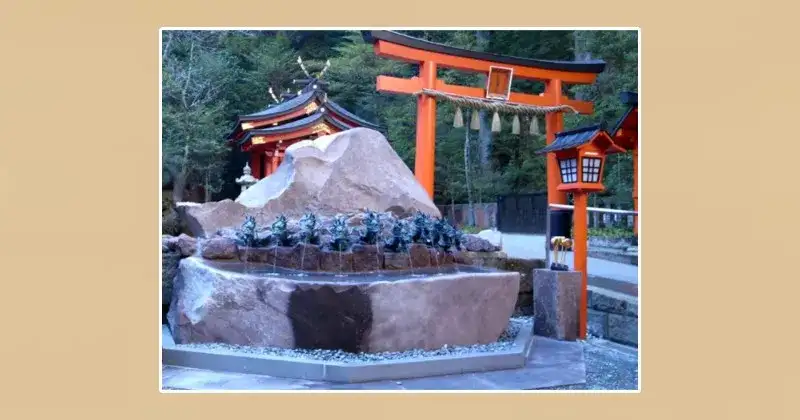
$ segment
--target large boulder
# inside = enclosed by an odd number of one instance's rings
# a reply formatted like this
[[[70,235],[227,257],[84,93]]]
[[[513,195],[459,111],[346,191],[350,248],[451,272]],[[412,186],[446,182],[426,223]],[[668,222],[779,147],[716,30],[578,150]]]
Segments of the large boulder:
[[[313,140],[305,140],[288,147],[283,162],[273,174],[261,180],[242,193],[235,201],[229,200],[202,204],[192,203],[178,203],[178,209],[193,235],[209,237],[221,229],[240,226],[245,215],[255,216],[258,225],[268,225],[280,214],[297,217],[308,211],[321,215],[332,215],[370,209],[376,211],[390,211],[401,217],[418,210],[436,217],[442,215],[427,193],[381,133],[367,128],[356,128]]]
[[[497,250],[502,249],[502,233],[495,229],[488,229],[478,232],[478,237],[485,239],[491,243]]]
[[[167,320],[177,344],[211,342],[240,345],[314,349],[337,349],[353,352],[403,351],[413,349],[436,349],[445,346],[484,344],[496,341],[506,327],[515,305],[519,288],[519,274],[503,272],[462,272],[425,277],[383,278],[379,281],[350,281],[332,276],[328,279],[255,275],[240,271],[224,269],[223,263],[211,263],[195,256],[181,260]]]

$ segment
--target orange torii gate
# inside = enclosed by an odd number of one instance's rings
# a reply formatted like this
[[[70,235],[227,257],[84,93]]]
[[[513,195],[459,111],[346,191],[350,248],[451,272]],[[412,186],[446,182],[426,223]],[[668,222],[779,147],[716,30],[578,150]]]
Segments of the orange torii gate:
[[[432,198],[434,193],[434,176],[436,100],[430,91],[435,91],[464,98],[489,99],[493,102],[526,106],[549,107],[568,106],[580,113],[589,114],[593,113],[593,103],[570,99],[563,94],[564,84],[592,84],[605,67],[605,62],[596,60],[583,62],[557,61],[522,58],[460,49],[419,39],[391,31],[369,31],[364,38],[373,44],[375,53],[382,57],[420,65],[419,76],[407,79],[384,76],[377,76],[377,91],[419,95],[417,111],[415,173],[418,180]],[[440,67],[487,74],[487,87],[483,88],[450,85],[437,78],[437,71]],[[566,193],[557,190],[560,178],[559,170],[554,156],[547,155],[547,168],[548,203],[563,204],[567,202]],[[538,95],[511,92],[511,84],[514,77],[545,82],[545,92]],[[563,113],[559,110],[546,113],[546,141],[548,145],[554,141],[556,133],[563,130]]]

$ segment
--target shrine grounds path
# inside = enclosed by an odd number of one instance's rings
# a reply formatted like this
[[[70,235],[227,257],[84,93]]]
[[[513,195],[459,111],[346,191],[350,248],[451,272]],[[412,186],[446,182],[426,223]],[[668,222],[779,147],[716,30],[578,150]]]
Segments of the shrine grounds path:
[[[634,296],[638,295],[639,274],[637,266],[614,262],[590,257],[588,258],[589,284],[598,287]],[[509,257],[535,259],[545,259],[545,235],[508,234],[503,232],[502,239],[502,249]],[[569,266],[574,268],[572,252],[568,252],[566,260]]]

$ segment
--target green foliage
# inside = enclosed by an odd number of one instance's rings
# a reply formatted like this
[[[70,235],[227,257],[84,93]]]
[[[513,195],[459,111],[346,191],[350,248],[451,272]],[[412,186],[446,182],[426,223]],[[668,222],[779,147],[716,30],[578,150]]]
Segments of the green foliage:
[[[607,227],[603,228],[588,228],[588,236],[593,237],[615,239],[630,239],[635,236],[632,228],[622,227]]]
[[[475,234],[479,233],[481,229],[475,226],[464,226],[461,228],[462,232],[469,234]]]

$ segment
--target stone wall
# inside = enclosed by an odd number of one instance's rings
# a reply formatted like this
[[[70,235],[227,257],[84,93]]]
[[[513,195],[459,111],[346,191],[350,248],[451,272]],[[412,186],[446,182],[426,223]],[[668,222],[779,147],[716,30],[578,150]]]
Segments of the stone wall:
[[[588,295],[588,334],[626,345],[638,346],[638,298],[610,291],[589,286]]]
[[[546,261],[539,259],[531,259],[511,258],[501,251],[495,252],[463,252],[464,258],[469,261],[472,265],[490,267],[502,270],[516,272],[520,273],[520,286],[518,298],[515,309],[515,316],[522,315],[528,316],[533,315],[533,295],[532,278],[533,270],[539,268],[544,268]]]

